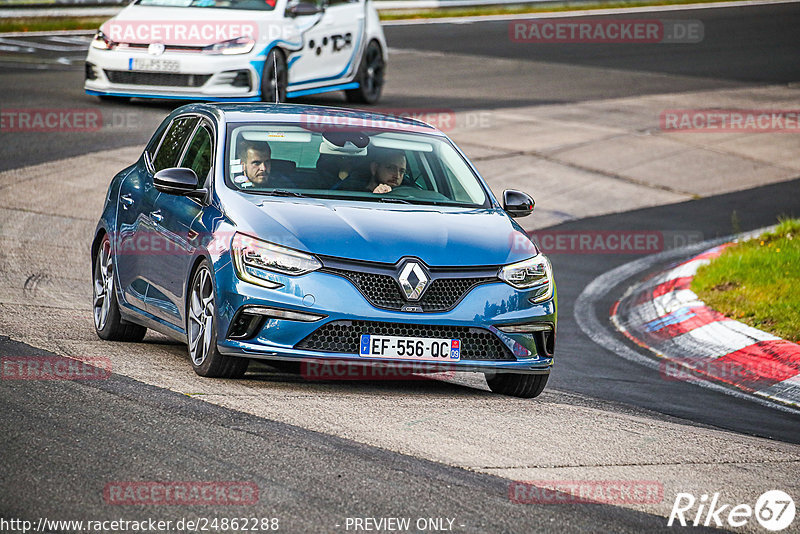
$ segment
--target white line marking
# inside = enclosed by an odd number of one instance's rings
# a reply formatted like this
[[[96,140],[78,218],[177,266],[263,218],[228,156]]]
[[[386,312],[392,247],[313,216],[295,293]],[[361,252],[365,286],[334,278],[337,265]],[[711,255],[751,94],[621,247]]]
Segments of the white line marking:
[[[92,41],[91,37],[85,36],[76,36],[72,37],[68,36],[51,36],[46,39],[51,42],[58,42],[62,43],[71,44],[81,45],[87,47]]]
[[[679,290],[664,294],[652,299],[652,305],[655,309],[659,319],[682,308],[705,305],[692,290]],[[649,303],[645,303],[640,306],[647,306]]]
[[[95,30],[54,30],[52,31],[44,31],[22,32],[6,32],[4,33],[0,32],[0,37],[42,37],[58,35],[83,35],[91,37],[95,34]]]
[[[26,47],[30,47],[39,49],[52,51],[71,52],[86,51],[82,48],[73,46],[69,47],[65,46],[53,45],[30,41],[4,38],[0,38],[0,42],[6,44]]]
[[[786,380],[777,383],[763,390],[756,392],[757,395],[763,396],[769,398],[779,399],[787,403],[800,407],[800,402],[796,399],[800,398],[800,375],[796,375]]]

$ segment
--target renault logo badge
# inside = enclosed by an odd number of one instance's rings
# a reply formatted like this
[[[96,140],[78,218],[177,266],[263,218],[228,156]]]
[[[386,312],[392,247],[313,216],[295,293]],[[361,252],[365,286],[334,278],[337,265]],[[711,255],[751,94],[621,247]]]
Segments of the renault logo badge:
[[[420,265],[415,262],[409,262],[403,268],[398,278],[399,283],[407,300],[412,301],[419,300],[424,292],[430,280]]]
[[[163,54],[165,50],[165,45],[162,43],[153,43],[148,46],[148,54],[157,56]]]

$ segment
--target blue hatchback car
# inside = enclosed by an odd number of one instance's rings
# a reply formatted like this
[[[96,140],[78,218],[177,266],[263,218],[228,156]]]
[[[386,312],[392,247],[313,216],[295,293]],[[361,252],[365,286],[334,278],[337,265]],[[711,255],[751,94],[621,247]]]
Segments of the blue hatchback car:
[[[194,104],[177,108],[160,125],[138,160],[113,177],[91,247],[95,328],[102,340],[141,341],[147,327],[187,343],[192,367],[201,376],[234,378],[244,375],[250,358],[268,360],[279,366],[288,362],[356,364],[431,373],[444,370],[484,372],[491,391],[521,397],[535,397],[543,391],[552,366],[557,319],[556,292],[550,263],[513,218],[531,214],[534,201],[523,192],[506,190],[500,203],[461,151],[441,131],[415,120],[344,109],[280,104]]]

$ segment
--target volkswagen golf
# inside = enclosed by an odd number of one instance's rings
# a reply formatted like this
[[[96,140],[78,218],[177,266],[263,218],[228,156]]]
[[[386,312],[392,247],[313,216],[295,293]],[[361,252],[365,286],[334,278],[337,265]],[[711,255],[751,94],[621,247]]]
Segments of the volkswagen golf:
[[[90,45],[85,64],[85,92],[105,99],[162,98],[214,101],[283,101],[290,98],[331,91],[344,91],[348,101],[371,104],[377,102],[381,95],[387,57],[385,40],[378,16],[370,0],[154,0],[135,0],[99,29]]]

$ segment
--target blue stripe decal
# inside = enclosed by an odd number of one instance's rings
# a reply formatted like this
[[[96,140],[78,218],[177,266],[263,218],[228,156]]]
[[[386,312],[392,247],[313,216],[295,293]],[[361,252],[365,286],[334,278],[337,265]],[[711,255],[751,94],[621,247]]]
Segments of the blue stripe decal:
[[[357,82],[352,82],[350,83],[342,84],[318,88],[289,92],[287,92],[287,98],[292,98],[316,94],[334,91],[354,89],[358,88],[361,85]]]
[[[296,85],[302,85],[312,83],[328,81],[339,79],[347,74],[353,61],[358,53],[363,33],[362,28],[363,22],[359,23],[358,39],[354,47],[353,53],[343,71],[336,75],[330,77],[307,80],[298,82],[290,83],[289,86]]]
[[[186,100],[214,102],[261,102],[260,97],[207,97],[200,95],[168,95],[146,94],[125,93],[113,92],[105,92],[90,90],[86,89],[85,93],[89,95],[98,96],[113,96],[124,97],[147,98],[169,99]]]

